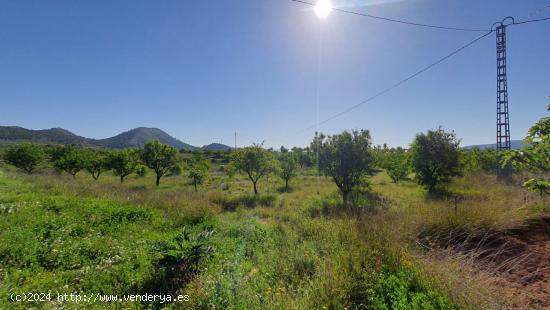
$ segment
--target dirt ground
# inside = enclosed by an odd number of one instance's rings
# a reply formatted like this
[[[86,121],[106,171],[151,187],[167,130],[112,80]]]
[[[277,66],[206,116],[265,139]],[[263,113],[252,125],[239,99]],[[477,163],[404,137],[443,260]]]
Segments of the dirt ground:
[[[479,253],[476,259],[485,271],[490,271],[494,277],[502,278],[501,285],[504,295],[509,295],[511,307],[515,309],[550,309],[550,217],[530,223],[526,227],[487,238],[486,242],[481,242],[475,251]]]

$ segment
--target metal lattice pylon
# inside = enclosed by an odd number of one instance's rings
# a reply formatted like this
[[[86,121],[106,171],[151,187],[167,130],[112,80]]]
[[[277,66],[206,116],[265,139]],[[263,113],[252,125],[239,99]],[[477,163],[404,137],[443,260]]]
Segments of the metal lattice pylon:
[[[511,149],[510,127],[508,101],[507,74],[506,28],[505,19],[502,23],[497,23],[497,27],[495,28],[496,36],[497,75],[497,134],[496,136],[497,140],[496,145],[497,153]],[[504,167],[498,164],[497,173],[500,178],[507,179],[511,177],[512,171],[511,164]]]
[[[511,150],[508,102],[507,75],[506,58],[506,25],[501,25],[496,28],[497,52],[497,151]]]

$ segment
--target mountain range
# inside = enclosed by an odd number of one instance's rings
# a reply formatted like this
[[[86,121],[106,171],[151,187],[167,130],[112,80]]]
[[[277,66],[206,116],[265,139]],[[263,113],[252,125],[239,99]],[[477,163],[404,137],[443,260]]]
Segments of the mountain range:
[[[199,147],[185,143],[157,128],[140,127],[124,132],[112,137],[104,139],[93,139],[80,136],[61,128],[56,128],[40,130],[32,130],[14,126],[0,126],[0,142],[32,142],[46,144],[71,144],[79,146],[88,147],[106,148],[121,149],[133,147],[140,147],[150,140],[158,140],[162,143],[170,145],[180,150],[190,151],[199,149],[212,151],[231,150],[232,148],[224,144],[217,143],[213,143]],[[475,145],[464,146],[463,149],[471,149],[475,148],[484,149],[496,149],[496,144],[481,144]],[[522,140],[512,140],[511,145],[512,149],[520,149],[523,145]]]
[[[496,144],[480,144],[478,145],[472,145],[463,147],[463,149],[471,149],[475,148],[484,149],[496,149]],[[515,150],[519,149],[524,145],[522,140],[511,140],[511,149]]]
[[[187,151],[200,149],[209,150],[231,150],[229,146],[217,143],[213,143],[202,147],[198,147],[185,143],[157,128],[139,127],[105,139],[93,139],[80,136],[61,128],[56,128],[40,130],[32,130],[14,126],[0,126],[0,142],[32,142],[46,144],[71,144],[79,146],[104,148],[121,149],[133,147],[140,147],[150,140],[158,140],[162,143],[170,145],[180,150],[187,150]]]

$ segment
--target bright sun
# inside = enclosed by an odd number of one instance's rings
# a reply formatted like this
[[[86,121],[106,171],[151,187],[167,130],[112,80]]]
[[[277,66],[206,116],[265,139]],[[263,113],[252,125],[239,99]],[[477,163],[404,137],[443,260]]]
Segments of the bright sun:
[[[323,19],[327,18],[330,14],[332,10],[332,4],[330,0],[318,0],[318,1],[315,6],[315,14],[316,14],[318,18]]]

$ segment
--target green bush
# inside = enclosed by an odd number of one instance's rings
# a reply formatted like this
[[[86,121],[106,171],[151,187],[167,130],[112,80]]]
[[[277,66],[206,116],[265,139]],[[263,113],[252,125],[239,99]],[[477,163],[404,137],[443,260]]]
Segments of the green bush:
[[[452,309],[457,309],[449,299],[433,289],[425,287],[418,279],[412,271],[404,270],[384,270],[376,277],[374,283],[368,290],[368,296],[369,309],[417,310],[426,310],[431,309],[435,310]]]

